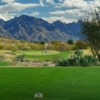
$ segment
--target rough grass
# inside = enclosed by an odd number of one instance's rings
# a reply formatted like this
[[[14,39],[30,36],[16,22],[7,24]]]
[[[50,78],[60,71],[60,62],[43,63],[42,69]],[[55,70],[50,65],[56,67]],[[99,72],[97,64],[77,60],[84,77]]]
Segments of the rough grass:
[[[54,68],[0,68],[0,100],[35,100],[33,97],[34,93],[38,92],[42,92],[44,94],[44,98],[41,100],[100,100],[100,69],[99,67],[83,68],[75,67],[77,68],[61,68],[58,67]]]
[[[9,62],[0,62],[0,67],[7,66],[9,66],[13,63]]]

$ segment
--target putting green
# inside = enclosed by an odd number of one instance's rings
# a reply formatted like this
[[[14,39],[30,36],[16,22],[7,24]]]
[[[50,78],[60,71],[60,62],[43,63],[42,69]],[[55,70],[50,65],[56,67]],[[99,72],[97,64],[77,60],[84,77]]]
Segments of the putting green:
[[[26,55],[50,55],[59,54],[61,52],[49,50],[47,52],[45,51],[39,50],[41,51],[36,50],[38,51],[30,50],[32,51],[19,51],[16,53],[24,53]]]

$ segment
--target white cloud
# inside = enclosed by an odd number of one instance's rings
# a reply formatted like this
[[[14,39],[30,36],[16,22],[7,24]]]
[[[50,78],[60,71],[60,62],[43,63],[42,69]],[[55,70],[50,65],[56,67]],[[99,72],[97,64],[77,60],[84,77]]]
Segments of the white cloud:
[[[46,0],[47,4],[48,3],[54,4],[54,0]]]
[[[37,16],[41,13],[39,12],[34,12],[30,15],[33,16]]]
[[[49,12],[50,15],[57,16],[64,16],[76,18],[79,18],[85,15],[86,11],[77,9],[72,9],[74,10],[56,10],[58,11]]]
[[[5,20],[5,19],[10,19],[10,16],[12,18],[12,16],[11,13],[15,13],[15,12],[18,12],[31,7],[37,7],[42,5],[33,3],[32,4],[23,4],[23,3],[14,2],[14,0],[2,0],[2,2],[6,2],[7,4],[3,5],[0,6],[0,13],[1,15],[0,18],[3,18]],[[4,17],[2,17],[3,15]],[[8,1],[9,1],[9,2]],[[8,3],[7,2],[8,2]],[[11,3],[10,3],[11,2]],[[8,18],[7,18],[8,17]]]
[[[17,10],[21,10],[32,7],[37,7],[42,5],[38,4],[25,4],[19,3],[15,2],[17,3],[13,3],[11,6]]]
[[[64,0],[62,5],[58,6],[54,6],[59,8],[60,9],[50,12],[49,11],[50,17],[52,15],[58,17],[56,18],[63,16],[64,16],[66,21],[69,19],[71,22],[72,18],[74,22],[75,18],[77,20],[85,16],[88,16],[89,14],[89,17],[92,10],[91,11],[92,7],[94,10],[94,6],[96,9],[96,7],[100,7],[100,0],[95,0],[94,2],[92,1],[86,2],[88,1],[80,0],[81,1],[77,0]],[[61,10],[61,6],[62,8],[65,7],[67,7]],[[71,21],[70,19],[71,17]]]
[[[41,0],[39,1],[41,6],[44,6],[44,0]]]
[[[0,14],[0,18],[6,21],[7,20],[14,18],[12,15],[8,14]]]
[[[57,4],[59,5],[55,5],[55,8],[59,9],[57,8],[66,8],[69,9],[67,8],[72,9],[83,9],[91,6],[95,6],[95,7],[99,6],[100,8],[100,0],[59,0],[60,3]]]
[[[59,20],[65,23],[77,22],[77,20],[76,19],[63,17],[51,16],[53,17],[43,17],[43,19],[51,23],[55,21]]]
[[[41,6],[45,6],[45,4],[54,4],[54,0],[39,0],[39,1],[41,5]]]
[[[63,0],[59,0],[59,2],[63,2]]]
[[[11,13],[17,11],[19,11],[23,10],[27,8],[40,6],[40,4],[24,4],[15,2],[15,3],[8,4],[6,5],[0,6],[0,13]]]
[[[16,1],[14,0],[1,0],[1,2],[10,3],[12,3]]]
[[[87,2],[83,0],[64,0],[62,4],[57,5],[55,8],[71,8],[75,9],[79,8],[83,8],[87,6]]]

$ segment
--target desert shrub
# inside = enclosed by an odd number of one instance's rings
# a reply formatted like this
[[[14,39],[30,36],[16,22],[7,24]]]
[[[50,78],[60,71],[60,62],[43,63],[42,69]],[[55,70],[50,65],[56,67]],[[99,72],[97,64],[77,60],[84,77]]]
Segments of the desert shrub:
[[[60,45],[61,42],[59,41],[51,41],[51,45],[52,44],[56,46]]]
[[[21,50],[30,50],[31,48],[29,46],[24,44],[20,44],[19,46],[18,44],[18,49]]]
[[[3,50],[4,48],[4,46],[2,45],[0,45],[0,50]]]
[[[18,49],[19,48],[15,45],[12,45],[9,50],[13,51],[17,51]]]
[[[20,39],[20,43],[25,43],[25,41],[21,40]]]
[[[87,49],[88,45],[88,44],[84,42],[79,40],[79,41],[76,42],[76,46],[75,49]]]
[[[93,66],[97,65],[98,61],[98,59],[93,57],[92,55],[84,55],[83,57],[83,52],[79,50],[77,51],[75,51],[74,54],[69,57],[70,58],[65,59],[61,59],[57,60],[56,65],[57,66]]]
[[[45,48],[46,47],[42,44],[39,44],[35,43],[31,45],[30,44],[30,48],[33,50],[44,50]]]
[[[54,45],[54,44],[50,47],[52,50],[63,51],[69,51],[74,49],[76,47],[74,45],[70,45],[66,43],[62,44],[64,43],[62,43],[58,45]]]
[[[83,55],[83,51],[81,50],[77,50],[73,53],[76,54],[78,56],[82,56]]]
[[[93,57],[94,56],[88,55],[83,56],[85,57],[80,58],[80,65],[83,66],[93,66],[97,65],[98,59]]]
[[[25,54],[20,54],[22,55],[17,55],[15,59],[13,60],[17,61],[24,62],[25,58]]]
[[[2,55],[0,55],[0,61],[3,61],[4,60],[4,56]]]
[[[18,50],[17,45],[6,43],[4,47],[4,50],[10,50],[14,51]]]

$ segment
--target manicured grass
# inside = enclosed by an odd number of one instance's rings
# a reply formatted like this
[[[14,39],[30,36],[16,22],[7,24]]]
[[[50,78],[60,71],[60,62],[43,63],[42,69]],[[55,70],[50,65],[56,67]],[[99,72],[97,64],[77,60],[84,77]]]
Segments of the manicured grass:
[[[10,66],[11,64],[11,62],[0,62],[0,66]]]
[[[56,60],[60,58],[67,58],[68,56],[68,55],[72,54],[72,51],[58,52],[47,54],[42,54],[42,52],[40,51],[32,51],[30,55],[28,50],[27,54],[26,52],[24,52],[27,58],[35,59],[44,60],[55,60],[56,58]],[[33,53],[32,54],[32,52],[33,52]],[[35,53],[34,54],[34,52],[35,52]],[[39,54],[40,54],[40,55],[39,56]]]
[[[41,100],[100,100],[100,68],[98,67],[94,67],[82,68],[76,67],[64,68],[57,67],[53,68],[0,68],[0,100],[35,100],[33,97],[34,93],[38,92],[42,92],[44,94],[44,98]]]
[[[21,52],[27,55],[38,55],[36,56],[40,55],[40,56],[44,55],[48,55],[59,54],[61,52],[50,50],[49,49],[47,53],[44,52],[46,51],[40,50],[21,50],[23,51],[18,51],[16,52]]]
[[[10,58],[10,56],[13,56],[21,54],[25,54],[25,57],[29,59],[33,59],[42,60],[53,60],[61,58],[64,58],[69,57],[67,56],[73,53],[73,51],[63,51],[61,52],[48,50],[48,51],[47,55],[45,52],[44,54],[42,50],[28,50],[14,51],[15,52],[8,50],[2,50],[1,49],[0,54],[2,54],[6,57],[4,58]],[[8,53],[9,55],[8,57],[7,55]],[[4,55],[5,53],[6,55]]]

